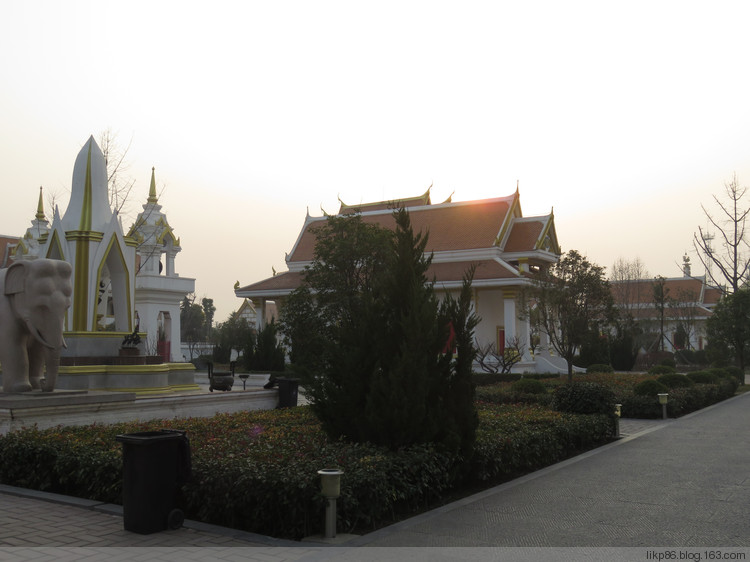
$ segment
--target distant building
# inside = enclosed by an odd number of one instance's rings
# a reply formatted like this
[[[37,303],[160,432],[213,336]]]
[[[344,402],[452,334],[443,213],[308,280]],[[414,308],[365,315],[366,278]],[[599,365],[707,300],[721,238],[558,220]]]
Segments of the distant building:
[[[706,276],[695,277],[691,275],[689,260],[686,256],[683,266],[683,277],[665,278],[664,289],[666,305],[664,309],[664,350],[673,352],[682,349],[703,350],[707,344],[706,323],[721,295],[721,290],[706,283]],[[655,279],[640,279],[629,281],[610,281],[615,303],[623,313],[628,313],[654,336],[652,343],[642,350],[647,352],[661,349],[660,334],[660,312],[655,301],[654,291]]]
[[[516,300],[519,291],[529,284],[528,274],[533,268],[545,267],[557,261],[561,252],[556,233],[553,214],[531,217],[522,216],[518,189],[511,196],[482,200],[431,204],[429,190],[421,196],[394,201],[355,205],[341,204],[338,215],[356,212],[368,223],[394,228],[393,209],[402,206],[407,209],[415,232],[429,232],[427,251],[433,253],[433,261],[427,276],[436,280],[435,288],[440,293],[460,291],[464,274],[471,266],[476,266],[473,284],[473,304],[481,322],[474,331],[479,344],[494,343],[501,351],[507,342],[517,338],[523,345],[524,359],[515,368],[520,371],[547,371],[563,368],[545,351],[532,356],[529,351],[530,331],[528,321],[518,319]],[[312,217],[308,214],[291,252],[285,257],[288,270],[261,281],[243,287],[235,286],[236,297],[252,299],[256,304],[259,327],[267,317],[266,310],[271,303],[283,308],[284,299],[301,284],[305,267],[312,263],[316,237],[315,228],[324,223],[327,217]]]

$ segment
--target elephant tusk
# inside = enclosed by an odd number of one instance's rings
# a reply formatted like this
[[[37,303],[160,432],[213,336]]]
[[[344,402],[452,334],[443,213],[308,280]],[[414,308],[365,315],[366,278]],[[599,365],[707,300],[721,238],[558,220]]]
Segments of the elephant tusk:
[[[35,336],[40,343],[46,347],[51,349],[55,349],[55,346],[48,343],[39,331],[38,329],[35,329]]]

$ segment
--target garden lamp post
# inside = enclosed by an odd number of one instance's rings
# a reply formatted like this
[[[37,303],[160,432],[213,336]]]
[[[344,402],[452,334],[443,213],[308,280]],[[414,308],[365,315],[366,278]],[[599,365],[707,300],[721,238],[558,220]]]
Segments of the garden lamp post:
[[[667,410],[668,394],[666,393],[659,393],[658,396],[659,402],[662,406],[663,419],[667,419]]]
[[[331,539],[336,537],[336,501],[340,494],[340,479],[343,471],[336,469],[322,469],[317,472],[321,477],[321,493],[327,500],[325,522],[325,538]]]
[[[622,405],[618,403],[615,406],[615,437],[618,438],[620,437],[620,422]]]

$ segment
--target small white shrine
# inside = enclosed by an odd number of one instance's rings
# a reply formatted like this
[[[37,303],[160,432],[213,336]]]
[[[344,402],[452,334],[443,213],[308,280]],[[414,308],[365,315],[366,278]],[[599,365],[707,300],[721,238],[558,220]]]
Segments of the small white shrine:
[[[45,218],[41,190],[35,219],[14,248],[13,261],[43,257],[68,261],[73,267],[72,281],[73,287],[72,303],[66,318],[64,335],[68,347],[61,353],[63,365],[91,365],[125,365],[136,368],[139,362],[111,359],[123,355],[123,342],[134,334],[138,334],[141,342],[130,347],[138,356],[149,358],[150,370],[131,374],[140,376],[163,372],[157,383],[133,376],[114,385],[118,389],[140,391],[156,387],[161,391],[170,391],[172,386],[192,386],[192,366],[155,369],[155,364],[182,361],[180,349],[180,301],[194,289],[195,279],[179,277],[175,269],[175,256],[182,249],[158,202],[153,168],[147,203],[126,236],[123,231],[119,215],[110,208],[105,157],[94,139],[90,137],[79,153],[74,164],[70,200],[62,218],[55,207],[51,224]],[[111,381],[88,382],[88,388],[112,387]],[[188,381],[184,376],[173,376],[169,370],[191,371]],[[84,383],[75,383],[74,387],[85,387]],[[60,381],[64,380],[62,365]]]
[[[181,360],[180,331],[180,303],[188,293],[193,292],[195,284],[194,279],[180,277],[175,271],[175,255],[181,251],[180,241],[175,235],[159,205],[156,190],[155,171],[152,167],[152,173],[148,199],[136,221],[128,233],[128,237],[137,240],[136,254],[135,297],[136,321],[140,330],[148,334],[148,348],[168,361]]]

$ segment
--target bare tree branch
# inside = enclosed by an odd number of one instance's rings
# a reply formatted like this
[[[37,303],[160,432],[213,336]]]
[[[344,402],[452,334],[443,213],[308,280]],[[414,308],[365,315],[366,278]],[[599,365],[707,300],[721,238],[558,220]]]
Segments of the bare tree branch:
[[[718,232],[721,243],[721,249],[714,248],[712,244],[715,238],[714,233],[700,227],[694,235],[693,244],[698,257],[705,269],[707,278],[713,285],[721,289],[724,294],[731,294],[747,283],[750,272],[750,259],[747,251],[750,245],[746,237],[746,222],[750,212],[750,207],[742,210],[742,201],[748,189],[740,186],[735,173],[729,182],[725,184],[725,202],[714,194],[713,198],[720,211],[718,218],[713,215],[702,205],[701,206],[710,226]]]

